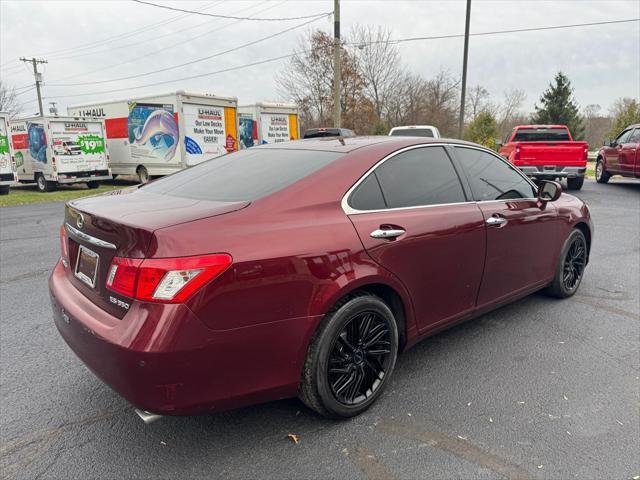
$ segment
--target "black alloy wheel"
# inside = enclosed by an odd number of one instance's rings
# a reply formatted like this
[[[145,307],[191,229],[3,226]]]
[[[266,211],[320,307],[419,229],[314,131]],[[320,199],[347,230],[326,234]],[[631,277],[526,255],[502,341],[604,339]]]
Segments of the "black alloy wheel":
[[[308,348],[303,369],[299,392],[299,397],[308,407],[329,418],[348,418],[362,413],[378,400],[392,376],[399,350],[399,340],[398,325],[393,312],[382,298],[367,292],[354,292],[341,300],[327,313],[317,328]]]
[[[572,291],[576,289],[580,282],[585,268],[587,256],[586,242],[583,236],[577,236],[573,238],[565,256],[563,268],[563,282],[564,286],[567,291]]]
[[[581,283],[588,260],[588,244],[584,233],[579,228],[574,228],[567,237],[561,250],[554,277],[550,284],[546,287],[545,292],[549,295],[558,298],[566,298],[572,296],[578,289]]]
[[[373,395],[382,382],[391,362],[391,348],[390,329],[385,319],[373,311],[367,311],[356,314],[346,325],[335,340],[328,362],[328,377],[332,392],[337,401],[345,405],[357,405]]]

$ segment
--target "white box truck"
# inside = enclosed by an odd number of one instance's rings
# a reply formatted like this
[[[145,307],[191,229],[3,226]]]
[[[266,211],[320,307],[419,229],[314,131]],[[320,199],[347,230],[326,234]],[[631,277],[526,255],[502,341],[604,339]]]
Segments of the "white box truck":
[[[110,154],[110,165],[114,175],[137,175],[143,184],[151,177],[167,175],[206,160],[237,150],[237,98],[226,97],[177,91],[165,94],[115,101],[98,102],[68,107],[68,114],[104,118]]]
[[[297,105],[289,103],[260,102],[255,104],[239,107],[240,142],[241,148],[247,148],[256,145],[276,143],[300,139],[300,136]]]
[[[102,120],[80,117],[42,117],[38,116],[10,121],[11,142],[13,147],[16,170],[19,182],[36,182],[38,189],[43,192],[51,190],[58,184],[86,183],[89,188],[97,188],[100,181],[111,179],[108,150],[105,137],[105,126]]]
[[[11,144],[9,136],[9,114],[5,112],[0,112],[0,195],[5,195],[9,193],[11,184],[17,181],[17,177],[15,171],[15,167],[13,161],[13,156]]]

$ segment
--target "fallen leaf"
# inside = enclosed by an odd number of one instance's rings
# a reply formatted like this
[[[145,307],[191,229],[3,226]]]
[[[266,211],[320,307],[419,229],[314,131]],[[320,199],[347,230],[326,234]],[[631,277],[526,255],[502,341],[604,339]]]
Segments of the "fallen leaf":
[[[566,395],[563,395],[564,400],[568,401],[568,399]]]
[[[543,467],[543,465],[538,465],[537,467],[538,469],[542,469]]]
[[[164,441],[160,441],[161,446],[162,445],[165,445],[166,447],[166,443]]]
[[[411,417],[413,415],[410,413],[406,414]]]
[[[467,438],[459,435],[457,435],[457,436],[458,438],[462,440],[465,440],[466,442]]]
[[[571,436],[572,435],[568,430],[566,433]]]
[[[492,423],[493,423],[493,421],[492,417],[489,417],[489,422]]]
[[[300,441],[299,436],[295,434],[290,433],[286,436],[290,439],[297,445]]]

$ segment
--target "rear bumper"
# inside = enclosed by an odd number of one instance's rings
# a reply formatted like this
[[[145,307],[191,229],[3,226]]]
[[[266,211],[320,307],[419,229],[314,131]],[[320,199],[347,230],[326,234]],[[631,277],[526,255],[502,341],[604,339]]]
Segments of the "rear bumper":
[[[164,415],[183,415],[228,409],[296,395],[307,341],[315,322],[314,318],[301,318],[233,330],[212,331],[183,304],[152,304],[133,302],[127,314],[120,320],[95,305],[72,285],[62,264],[58,262],[49,280],[50,295],[56,327],[67,344],[95,375],[135,406],[143,410]]]
[[[104,170],[99,171],[73,172],[58,173],[58,177],[57,182],[61,184],[78,183],[85,183],[91,181],[98,181],[111,180],[112,176],[109,172]]]
[[[551,180],[559,178],[573,178],[584,177],[586,174],[586,167],[570,166],[519,166],[518,168],[529,177],[540,179],[551,179]]]

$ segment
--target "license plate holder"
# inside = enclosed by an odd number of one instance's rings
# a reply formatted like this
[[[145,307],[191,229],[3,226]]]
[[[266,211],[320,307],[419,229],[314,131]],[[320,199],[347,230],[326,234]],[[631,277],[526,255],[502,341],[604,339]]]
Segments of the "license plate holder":
[[[91,250],[81,245],[80,244],[78,251],[77,259],[74,273],[77,278],[92,288],[95,288],[95,283],[99,261],[99,255]]]

